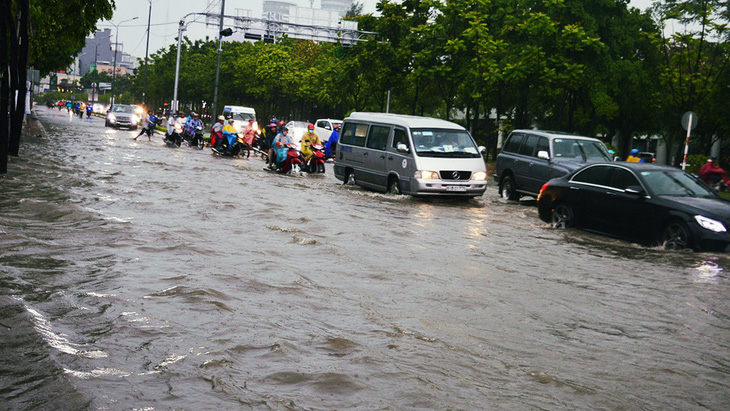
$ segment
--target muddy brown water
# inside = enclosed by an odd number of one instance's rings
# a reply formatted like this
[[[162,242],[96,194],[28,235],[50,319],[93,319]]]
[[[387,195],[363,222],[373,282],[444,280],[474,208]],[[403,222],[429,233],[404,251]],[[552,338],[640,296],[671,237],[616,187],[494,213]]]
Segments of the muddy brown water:
[[[12,159],[9,174],[0,181],[0,409],[25,409],[189,409],[726,409],[730,408],[730,311],[727,255],[662,251],[579,231],[557,231],[540,222],[533,202],[509,203],[498,198],[493,182],[484,197],[472,201],[428,200],[383,195],[338,183],[328,167],[326,176],[286,177],[263,172],[263,161],[220,158],[191,148],[168,149],[159,136],[132,141],[135,132],[104,129],[102,119],[79,120],[61,112],[37,109],[46,133],[24,136],[20,159]]]

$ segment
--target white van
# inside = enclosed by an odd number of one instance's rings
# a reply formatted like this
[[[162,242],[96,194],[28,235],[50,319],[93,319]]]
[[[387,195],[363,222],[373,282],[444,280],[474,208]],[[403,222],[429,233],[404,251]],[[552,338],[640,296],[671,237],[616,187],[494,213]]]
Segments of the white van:
[[[485,192],[487,184],[486,166],[481,154],[486,150],[477,145],[467,130],[457,124],[442,120],[431,118],[392,114],[355,112],[343,121],[338,148],[335,158],[334,171],[336,178],[345,183],[353,183],[378,191],[416,195],[452,195],[472,197],[480,196]]]
[[[341,126],[343,120],[331,119],[318,119],[315,123],[315,131],[318,136],[323,143],[329,140],[330,135],[334,130],[336,126]]]
[[[256,114],[254,109],[249,107],[237,106],[228,106],[224,106],[222,115],[227,119],[233,118],[234,122],[233,126],[238,132],[242,132],[244,128],[248,123],[249,118],[253,118],[256,122]]]

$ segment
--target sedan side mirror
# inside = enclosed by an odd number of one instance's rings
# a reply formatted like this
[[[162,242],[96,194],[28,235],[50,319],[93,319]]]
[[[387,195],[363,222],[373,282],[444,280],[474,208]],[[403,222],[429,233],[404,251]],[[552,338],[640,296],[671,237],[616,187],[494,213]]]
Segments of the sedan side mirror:
[[[548,160],[550,159],[549,154],[547,151],[542,150],[537,153],[537,157],[541,159]]]
[[[639,196],[644,196],[645,194],[644,190],[639,186],[633,185],[634,186],[629,186],[623,191],[628,194],[633,194]]]
[[[409,152],[409,148],[403,143],[398,143],[396,147],[397,151],[404,153],[408,153]]]

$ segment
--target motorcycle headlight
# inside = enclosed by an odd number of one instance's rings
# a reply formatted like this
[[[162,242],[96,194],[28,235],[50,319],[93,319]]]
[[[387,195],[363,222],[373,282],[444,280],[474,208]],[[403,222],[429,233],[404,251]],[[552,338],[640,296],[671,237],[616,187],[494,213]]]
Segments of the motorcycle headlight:
[[[438,173],[432,171],[424,170],[417,170],[415,173],[415,178],[418,179],[439,179],[439,177]]]
[[[695,219],[699,225],[705,229],[718,233],[725,232],[727,231],[724,225],[720,222],[700,215],[695,215]]]
[[[472,176],[472,180],[481,181],[485,181],[487,178],[487,173],[483,171],[478,171],[480,172],[475,172]]]

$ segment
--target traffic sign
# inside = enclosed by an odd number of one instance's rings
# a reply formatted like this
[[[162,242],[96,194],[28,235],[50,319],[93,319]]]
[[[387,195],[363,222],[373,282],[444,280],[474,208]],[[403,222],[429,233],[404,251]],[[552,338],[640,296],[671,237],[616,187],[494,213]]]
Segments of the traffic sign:
[[[691,111],[686,111],[688,112],[685,112],[682,118],[681,122],[683,129],[690,131],[696,128],[698,120],[698,118],[697,114]],[[691,120],[691,125],[688,130],[688,125]]]

